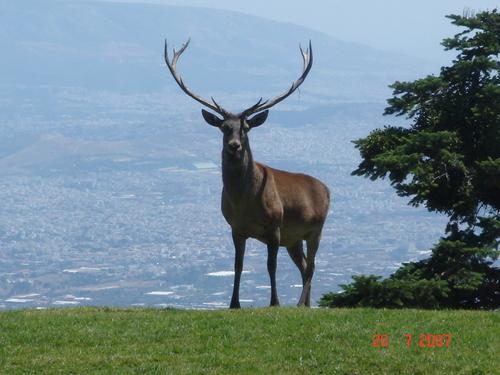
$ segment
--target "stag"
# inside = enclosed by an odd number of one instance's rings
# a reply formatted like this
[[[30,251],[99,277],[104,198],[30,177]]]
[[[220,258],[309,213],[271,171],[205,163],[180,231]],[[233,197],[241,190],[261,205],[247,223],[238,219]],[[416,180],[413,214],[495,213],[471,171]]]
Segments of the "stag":
[[[231,228],[235,251],[234,282],[230,308],[240,308],[239,292],[246,242],[248,238],[254,238],[266,244],[268,252],[267,265],[271,286],[270,306],[279,306],[276,282],[277,254],[280,246],[284,246],[300,272],[303,286],[298,306],[310,306],[311,285],[315,266],[315,256],[319,246],[323,226],[329,209],[330,197],[329,189],[320,181],[308,175],[278,170],[257,162],[253,159],[248,134],[250,130],[263,124],[267,118],[269,109],[291,95],[304,81],[312,67],[313,59],[311,41],[307,50],[300,49],[303,60],[303,72],[287,91],[269,100],[263,101],[262,98],[254,105],[237,114],[225,110],[212,98],[207,100],[192,92],[184,83],[176,68],[178,60],[189,44],[190,39],[177,51],[173,48],[173,58],[169,58],[167,44],[165,40],[164,58],[168,69],[179,86],[187,95],[222,117],[202,109],[202,116],[208,124],[217,128],[223,133],[222,166],[223,187],[221,201],[222,214]],[[307,255],[304,254],[303,241],[307,243]]]

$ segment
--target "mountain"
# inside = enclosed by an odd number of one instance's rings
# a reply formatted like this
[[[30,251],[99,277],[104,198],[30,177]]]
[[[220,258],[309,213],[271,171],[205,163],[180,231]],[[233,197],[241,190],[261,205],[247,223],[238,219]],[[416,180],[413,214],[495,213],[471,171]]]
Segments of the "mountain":
[[[339,100],[360,101],[379,99],[387,92],[386,84],[422,70],[423,62],[357,44],[342,42],[326,35],[297,25],[282,23],[234,12],[199,8],[144,4],[68,1],[25,0],[17,2],[8,1],[0,3],[0,46],[3,52],[0,62],[0,85],[36,85],[67,86],[126,92],[149,92],[172,86],[173,82],[162,61],[164,37],[177,49],[189,36],[193,41],[179,63],[179,69],[189,84],[202,94],[219,93],[227,94],[256,92],[258,96],[272,95],[286,88],[299,74],[302,62],[298,48],[299,41],[305,46],[310,38],[313,43],[315,62],[304,92]]]

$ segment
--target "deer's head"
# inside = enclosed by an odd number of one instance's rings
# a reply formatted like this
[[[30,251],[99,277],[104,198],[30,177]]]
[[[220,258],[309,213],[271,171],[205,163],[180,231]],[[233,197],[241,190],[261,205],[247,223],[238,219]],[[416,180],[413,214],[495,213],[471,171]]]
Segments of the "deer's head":
[[[179,86],[186,94],[210,109],[220,115],[220,117],[202,108],[202,115],[206,122],[211,125],[220,129],[223,134],[223,153],[231,158],[240,159],[243,151],[249,147],[247,133],[253,128],[261,125],[266,121],[268,114],[268,109],[280,102],[292,94],[303,82],[311,69],[313,60],[311,42],[309,42],[309,47],[305,52],[300,46],[300,51],[303,58],[303,70],[301,75],[291,86],[287,91],[271,99],[264,101],[261,98],[257,103],[241,112],[236,114],[227,111],[220,106],[213,98],[207,100],[192,92],[184,83],[176,69],[176,65],[179,58],[189,44],[189,40],[177,51],[173,50],[173,59],[169,60],[167,44],[165,40],[164,58],[169,70]]]

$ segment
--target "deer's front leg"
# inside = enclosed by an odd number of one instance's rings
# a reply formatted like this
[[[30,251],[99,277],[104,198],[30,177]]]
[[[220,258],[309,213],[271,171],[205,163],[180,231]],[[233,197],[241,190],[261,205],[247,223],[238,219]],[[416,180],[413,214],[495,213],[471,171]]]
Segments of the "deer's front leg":
[[[278,227],[276,231],[268,240],[267,246],[268,250],[268,255],[267,266],[270,278],[271,288],[271,297],[270,306],[279,306],[279,300],[277,292],[276,281],[277,257],[279,247],[280,239],[280,232]]]
[[[243,262],[246,242],[246,238],[241,236],[237,234],[233,231],[232,236],[235,249],[235,260],[234,269],[235,273],[234,278],[233,292],[230,305],[230,308],[240,308],[239,294],[240,282],[241,275],[243,268]]]

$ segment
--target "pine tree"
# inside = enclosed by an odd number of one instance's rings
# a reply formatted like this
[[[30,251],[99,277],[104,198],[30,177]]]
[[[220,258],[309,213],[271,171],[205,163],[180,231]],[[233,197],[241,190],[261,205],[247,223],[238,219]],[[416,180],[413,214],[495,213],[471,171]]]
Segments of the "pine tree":
[[[493,265],[499,254],[498,248],[500,235],[500,73],[500,14],[494,10],[473,14],[447,16],[455,25],[466,29],[441,43],[448,50],[457,50],[458,54],[451,66],[442,68],[438,76],[433,75],[411,82],[396,82],[392,85],[393,97],[389,99],[384,115],[405,116],[412,124],[407,127],[387,127],[373,131],[365,138],[354,141],[362,157],[362,161],[352,175],[368,177],[372,179],[388,178],[398,195],[410,198],[409,204],[416,206],[423,205],[430,211],[444,213],[449,217],[445,238],[435,245],[429,259],[405,264],[385,281],[374,275],[354,277],[354,284],[344,285],[342,294],[325,294],[319,304],[325,306],[356,306],[419,307],[500,308],[500,270]]]

